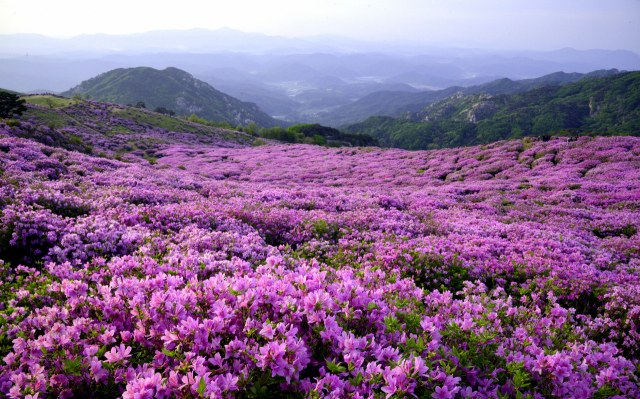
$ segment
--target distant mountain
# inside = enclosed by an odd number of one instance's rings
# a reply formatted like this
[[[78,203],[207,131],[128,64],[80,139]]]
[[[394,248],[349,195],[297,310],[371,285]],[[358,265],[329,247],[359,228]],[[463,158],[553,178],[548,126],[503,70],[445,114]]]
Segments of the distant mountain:
[[[263,111],[276,118],[295,113],[300,104],[289,97],[285,94],[275,90],[259,82],[247,82],[227,80],[219,80],[214,77],[208,76],[199,76],[199,78],[215,87],[219,90],[243,101],[256,103]]]
[[[202,80],[212,85],[218,89],[243,101],[255,102],[259,107],[270,115],[277,118],[283,118],[289,121],[296,121],[307,122],[311,116],[332,107],[348,104],[372,92],[385,91],[418,92],[421,91],[403,83],[384,83],[364,82],[348,83],[336,77],[330,76],[325,76],[310,78],[302,81],[279,85],[267,84],[255,81],[226,80],[213,76],[203,74],[197,76]]]
[[[547,85],[512,94],[466,94],[460,92],[432,104],[417,112],[407,112],[395,118],[382,116],[371,117],[361,123],[350,125],[342,130],[346,133],[368,134],[378,139],[382,146],[416,150],[479,144],[532,135],[539,136],[554,133],[568,135],[587,134],[640,136],[640,72],[617,73],[603,78],[556,75],[556,78],[571,79],[581,79],[577,82],[563,85]],[[540,78],[539,82],[554,80]]]
[[[65,39],[53,38],[38,34],[16,34],[0,35],[0,52],[24,54],[26,52],[44,54],[80,51],[103,52],[132,52],[149,51],[153,52],[164,51],[195,52],[230,51],[261,51],[283,49],[295,49],[300,50],[312,48],[317,51],[324,47],[300,39],[270,36],[264,34],[241,31],[225,27],[215,30],[211,30],[198,28],[185,30],[157,30],[140,33],[112,35],[106,34],[84,34]]]
[[[234,125],[239,124],[246,125],[253,122],[262,127],[289,126],[286,122],[277,120],[264,113],[256,104],[242,101],[215,89],[210,85],[177,68],[167,68],[162,71],[147,67],[116,69],[96,76],[61,94],[70,97],[77,93],[88,94],[92,99],[105,101],[120,104],[135,104],[139,101],[143,101],[148,109],[162,107],[173,110],[178,114],[189,114],[194,113],[199,117],[217,122],[226,121]]]
[[[351,103],[336,108],[328,112],[319,115],[317,122],[327,125],[338,127],[361,121],[372,115],[385,116],[396,116],[404,112],[416,112],[433,103],[448,97],[458,92],[468,95],[475,94],[488,94],[493,95],[523,92],[538,87],[556,85],[564,85],[575,82],[588,77],[599,77],[608,76],[620,73],[616,68],[609,70],[601,70],[583,74],[579,73],[569,73],[559,72],[543,76],[539,78],[516,81],[506,78],[500,79],[480,85],[465,87],[456,86],[441,90],[414,93],[406,92],[376,92],[365,96]]]
[[[560,63],[589,64],[599,64],[603,68],[609,69],[614,68],[633,70],[639,69],[640,60],[640,56],[632,51],[622,50],[602,50],[598,49],[584,50],[578,50],[571,48],[564,48],[559,50],[549,51],[533,51],[519,52],[518,55],[534,60]]]
[[[454,86],[460,86],[465,87],[482,84],[501,78],[501,76],[489,75],[484,75],[472,78],[446,78],[424,74],[415,71],[411,71],[388,78],[385,82],[389,83],[396,82],[426,87],[430,87],[433,89],[444,88]]]
[[[383,91],[394,91],[411,93],[415,93],[421,91],[406,84],[400,83],[354,83],[350,84],[307,90],[295,96],[294,99],[308,106],[323,108],[349,104],[358,99],[371,93]]]
[[[338,86],[343,86],[347,84],[344,80],[333,76],[317,76],[305,80],[301,82],[303,85],[310,86],[315,88],[320,89],[332,88]]]
[[[44,89],[34,89],[36,90],[31,90],[23,94],[45,94],[43,93],[52,94],[59,94],[59,92],[54,90]]]
[[[577,82],[583,79],[593,77],[604,77],[614,75],[622,72],[617,69],[612,69],[608,70],[599,70],[587,73],[572,73],[558,72],[550,74],[537,78],[512,81],[509,79],[502,79],[469,88],[465,90],[465,94],[479,94],[481,93],[494,95],[501,94],[511,94],[526,91],[537,87],[558,85],[563,86],[568,84]]]
[[[373,115],[390,116],[397,115],[407,110],[412,110],[416,111],[432,103],[464,89],[461,87],[452,87],[447,89],[435,91],[408,92],[406,91],[377,91],[369,94],[353,102],[337,107],[330,111],[319,114],[315,121],[324,125],[336,127],[340,127],[363,120]]]

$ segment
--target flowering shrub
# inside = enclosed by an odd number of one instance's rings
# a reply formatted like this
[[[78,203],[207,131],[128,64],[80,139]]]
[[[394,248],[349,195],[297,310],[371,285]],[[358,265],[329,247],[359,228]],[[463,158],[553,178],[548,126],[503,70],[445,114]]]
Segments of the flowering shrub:
[[[185,142],[166,143],[156,150],[157,164],[94,157],[17,137],[6,129],[0,143],[0,391],[5,397],[240,398],[284,397],[299,398],[567,398],[640,397],[637,366],[640,355],[640,239],[636,231],[640,223],[640,139],[630,137],[602,138],[591,141],[501,142],[482,147],[423,152],[288,145],[230,148]]]

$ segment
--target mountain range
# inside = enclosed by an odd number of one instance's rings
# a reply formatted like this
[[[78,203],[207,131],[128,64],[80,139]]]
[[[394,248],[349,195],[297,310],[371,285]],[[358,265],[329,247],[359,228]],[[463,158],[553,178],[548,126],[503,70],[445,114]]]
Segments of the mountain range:
[[[376,42],[352,39],[339,36],[312,36],[291,38],[244,31],[224,27],[214,30],[199,28],[183,30],[156,30],[139,33],[125,34],[84,34],[66,38],[54,38],[39,34],[0,34],[0,55],[22,56],[26,53],[41,55],[54,54],[57,58],[61,55],[69,56],[73,58],[111,54],[172,53],[222,53],[227,52],[280,55],[325,53],[338,54],[370,53],[403,54],[413,57],[423,57],[427,54],[430,59],[456,59],[469,61],[473,59],[477,65],[486,65],[494,63],[492,57],[560,63],[580,65],[593,69],[616,67],[626,69],[636,69],[640,60],[640,56],[630,51],[620,50],[576,50],[569,47],[552,51],[498,51],[475,48],[443,47],[398,41]],[[601,66],[593,68],[597,64]]]
[[[254,103],[244,102],[217,90],[207,83],[194,78],[191,74],[173,67],[160,70],[148,67],[137,67],[139,68],[117,69],[104,73],[85,81],[73,88],[60,94],[69,97],[79,94],[101,101],[125,105],[131,105],[142,101],[149,110],[158,107],[172,110],[179,114],[189,115],[195,113],[198,117],[217,122],[225,121],[234,125],[247,125],[255,122],[259,127],[289,126],[287,122],[277,120],[265,113]]]
[[[427,91],[436,91],[456,86],[464,88],[481,85],[504,78],[516,81],[534,78],[560,71],[583,73],[604,69],[640,70],[640,55],[627,51],[558,49],[554,51],[503,51],[370,42],[337,37],[317,37],[289,38],[245,32],[226,28],[215,30],[200,29],[155,31],[129,35],[83,35],[66,39],[49,38],[41,35],[0,35],[0,87],[24,93],[43,92],[59,93],[76,86],[81,82],[114,69],[144,66],[162,70],[168,67],[178,68],[242,101],[255,103],[270,116],[293,123],[320,123],[340,126],[356,121],[339,115],[343,108],[369,95],[380,92],[403,92],[410,94]],[[365,113],[357,117],[361,120],[376,113]],[[330,118],[324,117],[335,111],[339,114]]]
[[[332,129],[316,125],[297,125],[329,130],[332,136],[364,137],[368,135],[381,146],[414,150],[474,145],[530,136],[547,137],[554,135],[575,137],[586,135],[627,135],[640,136],[640,72],[622,72],[610,70],[581,74],[558,73],[534,79],[516,82],[504,79],[453,93],[456,86],[438,94],[450,93],[447,97],[437,100],[418,110],[401,112],[393,116],[372,116],[361,122],[345,126],[339,135]],[[200,101],[212,100],[211,104],[201,104],[203,109],[213,109],[214,116],[221,118],[230,105],[247,104],[221,93],[183,71],[173,68],[160,71],[149,68],[136,68],[128,70],[117,70],[86,82],[76,88],[76,92],[93,93],[91,100],[101,100],[100,94],[109,97],[108,101],[131,102],[142,99],[154,105],[166,107],[173,104],[157,100],[176,101],[172,90],[182,90],[181,95],[187,93]],[[182,129],[181,119],[129,107],[118,108],[111,105],[90,102],[90,107],[111,110],[133,118],[140,128]],[[24,97],[30,102],[41,106],[37,109],[30,109],[47,123],[60,123],[56,109],[49,109],[44,97],[52,97],[56,103],[55,107],[88,103],[79,99],[69,100],[41,95]],[[261,131],[264,138],[288,141],[289,130],[275,127]],[[108,119],[103,118],[104,128],[98,129],[98,133],[108,133]],[[200,120],[195,118],[190,126],[202,126]],[[228,98],[221,103],[218,97],[211,92]],[[73,127],[73,120],[64,122]],[[231,110],[231,115],[237,115],[237,110]],[[227,121],[238,123],[227,116]],[[153,134],[165,134],[159,130]]]
[[[478,88],[466,92],[460,91],[415,112],[406,112],[396,116],[375,116],[343,128],[345,133],[366,133],[377,139],[382,146],[417,150],[472,145],[528,136],[542,136],[551,134],[570,135],[629,135],[640,136],[640,72],[615,73],[605,77],[583,77],[577,82],[560,85],[546,85],[511,94],[492,94],[488,91],[481,94]],[[506,83],[493,86],[504,87],[513,87]],[[536,82],[526,82],[519,84],[530,85]],[[554,80],[541,78],[538,82]]]
[[[569,84],[590,77],[603,77],[620,73],[617,69],[595,71],[588,73],[571,73],[557,72],[537,78],[514,81],[507,78],[499,79],[479,85],[469,87],[453,86],[442,90],[424,91],[414,93],[403,91],[382,91],[369,94],[349,104],[341,106],[319,115],[314,121],[326,125],[340,127],[361,121],[372,115],[383,116],[395,116],[408,111],[418,111],[429,105],[459,92],[465,95],[479,94],[483,93],[493,95],[523,92],[537,87]]]

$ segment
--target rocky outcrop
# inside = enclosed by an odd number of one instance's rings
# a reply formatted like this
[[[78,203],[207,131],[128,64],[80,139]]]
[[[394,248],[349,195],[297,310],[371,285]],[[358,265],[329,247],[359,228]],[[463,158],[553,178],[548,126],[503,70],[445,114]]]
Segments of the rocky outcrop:
[[[479,102],[472,104],[470,109],[466,113],[464,120],[466,122],[477,123],[482,120],[487,119],[492,117],[499,108],[495,101],[492,101],[492,96],[482,94]]]
[[[594,117],[598,116],[601,107],[594,99],[594,97],[590,97],[589,106],[589,117]]]
[[[193,113],[201,111],[203,108],[198,106],[194,104],[190,104],[184,97],[178,97],[176,101],[176,107],[179,109],[183,109]]]

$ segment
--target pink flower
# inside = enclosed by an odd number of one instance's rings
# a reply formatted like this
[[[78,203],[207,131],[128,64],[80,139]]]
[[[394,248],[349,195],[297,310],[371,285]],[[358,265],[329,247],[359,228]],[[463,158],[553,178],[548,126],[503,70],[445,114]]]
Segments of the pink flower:
[[[273,339],[275,333],[271,324],[265,324],[263,328],[259,331],[259,334],[269,339]]]
[[[61,385],[66,385],[68,381],[68,378],[63,374],[58,374],[51,376],[50,383],[52,386]]]
[[[130,341],[132,337],[132,336],[131,332],[127,331],[121,331],[120,334],[122,341],[125,342],[125,343]]]
[[[15,353],[11,352],[9,352],[3,359],[6,364],[9,365],[13,364],[15,361]]]
[[[99,349],[97,345],[89,345],[84,348],[83,353],[86,357],[90,357],[97,353]]]
[[[124,344],[120,344],[120,347],[113,347],[110,352],[104,353],[108,363],[113,363],[123,361],[123,364],[125,364],[129,361],[124,360],[131,356],[131,347],[125,347]]]
[[[432,393],[431,396],[436,399],[449,399],[453,398],[457,390],[453,391],[451,391],[446,387],[448,386],[445,386],[441,387],[436,387],[435,389],[435,393]]]

